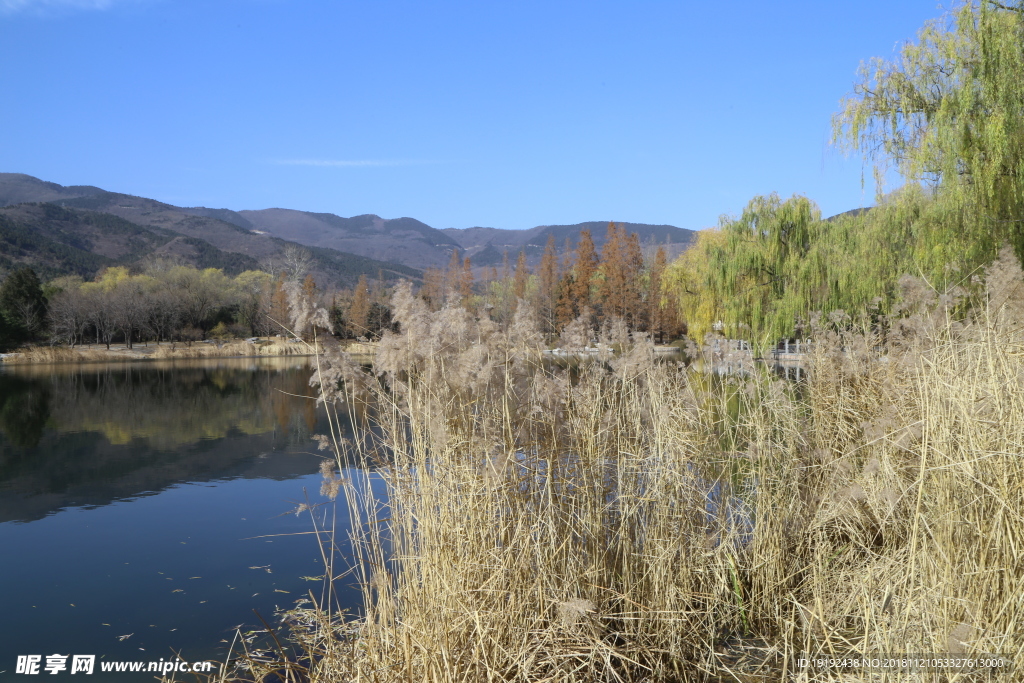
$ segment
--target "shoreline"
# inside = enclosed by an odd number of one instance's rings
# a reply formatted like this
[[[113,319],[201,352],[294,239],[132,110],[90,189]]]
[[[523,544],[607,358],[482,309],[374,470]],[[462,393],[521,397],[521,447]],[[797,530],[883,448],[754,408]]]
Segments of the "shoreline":
[[[62,345],[26,347],[10,353],[0,353],[0,366],[15,365],[77,363],[131,363],[162,360],[190,360],[224,358],[297,357],[312,357],[326,350],[320,343],[312,350],[312,344],[296,342],[282,338],[264,338],[254,341],[236,339],[224,342],[200,341],[187,346],[183,342],[143,343],[136,344],[131,350],[120,344],[107,349],[104,344],[91,344],[72,347]],[[342,348],[348,354],[360,359],[373,359],[380,342],[351,341]],[[575,353],[556,348],[545,350],[544,355],[554,360],[578,359],[599,356],[598,349]],[[670,345],[656,345],[654,350],[657,355],[664,356],[680,353],[680,348]]]
[[[182,343],[136,344],[131,350],[120,344],[107,349],[104,344],[94,344],[71,347],[62,345],[29,347],[5,354],[0,354],[0,365],[56,364],[61,363],[105,363],[114,362],[131,363],[164,360],[189,360],[223,358],[295,357],[313,356],[325,350],[319,343],[314,350],[312,345],[279,338],[261,338],[257,341],[235,340],[224,342],[194,342],[188,347]],[[355,356],[372,356],[376,349],[376,343],[353,342],[345,346],[345,352]]]

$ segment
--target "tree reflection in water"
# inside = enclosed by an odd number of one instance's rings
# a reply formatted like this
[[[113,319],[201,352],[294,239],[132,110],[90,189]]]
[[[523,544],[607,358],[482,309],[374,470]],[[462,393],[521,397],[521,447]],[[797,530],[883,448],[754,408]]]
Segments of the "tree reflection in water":
[[[94,506],[159,491],[178,483],[254,476],[282,479],[310,473],[310,459],[263,459],[261,454],[288,449],[312,450],[311,435],[327,431],[308,386],[309,370],[302,359],[242,359],[199,362],[65,365],[11,367],[0,370],[0,521],[35,519],[65,507],[76,505]]]

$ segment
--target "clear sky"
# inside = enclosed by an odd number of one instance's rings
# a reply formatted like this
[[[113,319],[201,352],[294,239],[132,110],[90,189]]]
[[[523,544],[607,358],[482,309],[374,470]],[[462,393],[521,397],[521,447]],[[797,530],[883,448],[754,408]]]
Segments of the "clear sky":
[[[862,188],[860,160],[846,159],[829,145],[830,117],[853,84],[859,62],[874,56],[891,57],[896,46],[944,11],[935,0],[644,2],[497,0],[452,1],[334,0],[0,0],[0,171],[26,173],[65,185],[88,184],[183,205],[252,209],[280,207],[353,215],[413,216],[437,228],[483,226],[517,229],[595,219],[665,224],[694,229],[715,225],[720,214],[738,212],[755,193],[807,194],[827,215],[873,203],[873,185]]]

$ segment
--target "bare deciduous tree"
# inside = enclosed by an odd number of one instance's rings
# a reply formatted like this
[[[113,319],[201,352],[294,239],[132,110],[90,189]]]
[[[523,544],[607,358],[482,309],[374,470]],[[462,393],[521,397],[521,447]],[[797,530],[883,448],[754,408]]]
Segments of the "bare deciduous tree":
[[[137,279],[129,278],[118,283],[110,293],[109,298],[109,304],[116,328],[123,334],[127,348],[132,349],[135,335],[143,329],[148,316],[148,310],[152,303],[147,293]]]
[[[76,287],[56,293],[51,299],[48,313],[49,317],[52,337],[54,341],[68,344],[73,347],[78,343],[84,340],[84,333],[90,322],[87,297]]]

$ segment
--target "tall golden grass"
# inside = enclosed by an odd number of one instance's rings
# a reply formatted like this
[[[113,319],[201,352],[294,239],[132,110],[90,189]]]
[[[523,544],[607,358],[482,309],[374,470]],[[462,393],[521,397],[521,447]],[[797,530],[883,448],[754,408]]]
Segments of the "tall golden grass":
[[[268,356],[310,355],[323,350],[321,346],[314,347],[307,343],[290,343],[281,338],[250,343],[238,339],[217,344],[196,343],[189,345],[181,343],[144,346],[138,344],[131,350],[119,345],[107,349],[99,345],[86,347],[72,347],[61,345],[26,347],[4,359],[5,363],[15,364],[38,363],[61,363],[119,361],[133,361],[159,359],[190,359]]]
[[[89,362],[109,359],[110,355],[104,350],[100,348],[91,348],[87,349],[78,347],[74,348],[60,345],[52,346],[33,346],[24,348],[4,359],[6,364],[43,363]]]
[[[168,345],[162,345],[155,350],[150,357],[155,358],[200,358],[266,356],[308,355],[322,349],[318,347],[314,349],[307,343],[290,343],[281,339],[275,339],[253,343],[237,340],[216,344],[195,343],[190,346],[178,344],[172,348]]]
[[[1024,339],[999,317],[954,324],[940,315],[918,316],[893,326],[886,335],[818,330],[807,384],[785,383],[766,371],[725,380],[655,361],[653,347],[634,339],[613,362],[560,370],[541,361],[541,338],[527,310],[505,331],[455,308],[430,314],[403,288],[394,301],[402,332],[382,340],[371,378],[334,352],[321,359],[318,380],[329,403],[372,401],[372,419],[360,442],[324,439],[343,462],[357,454],[379,467],[388,487],[386,499],[327,470],[325,487],[342,491],[352,519],[355,573],[364,589],[364,612],[353,622],[334,621],[325,610],[288,615],[296,637],[312,653],[302,674],[316,681],[435,682],[546,681],[974,680],[947,670],[922,673],[800,668],[801,652],[837,656],[930,653],[1002,654],[1024,671]]]

